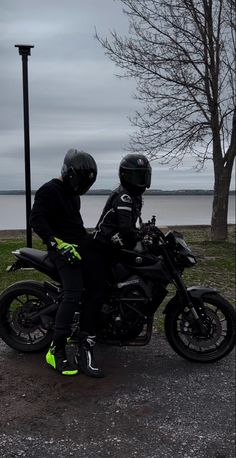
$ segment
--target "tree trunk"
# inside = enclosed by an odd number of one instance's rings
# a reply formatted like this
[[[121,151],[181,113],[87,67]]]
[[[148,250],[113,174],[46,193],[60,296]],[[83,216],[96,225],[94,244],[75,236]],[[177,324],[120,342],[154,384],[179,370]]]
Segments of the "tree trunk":
[[[226,240],[228,235],[227,225],[228,209],[229,192],[230,182],[230,178],[226,172],[222,169],[222,173],[218,180],[216,176],[216,180],[214,190],[213,207],[212,211],[211,228],[211,240],[218,241]]]
[[[217,134],[213,139],[213,151],[214,174],[215,178],[214,193],[211,226],[211,240],[217,241],[226,240],[228,235],[227,224],[229,193],[232,172],[236,151],[236,108],[235,106],[233,115],[231,139],[229,148],[223,160],[221,153],[220,137]]]

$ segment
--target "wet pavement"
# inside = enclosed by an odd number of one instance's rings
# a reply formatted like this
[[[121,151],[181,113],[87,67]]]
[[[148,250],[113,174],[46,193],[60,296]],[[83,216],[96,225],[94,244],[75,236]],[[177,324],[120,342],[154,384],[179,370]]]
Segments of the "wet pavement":
[[[55,457],[60,458],[70,456],[84,458],[110,457],[115,458],[231,458],[235,457],[235,356],[233,352],[223,360],[213,364],[197,364],[186,361],[174,353],[165,339],[154,334],[149,345],[145,347],[108,347],[100,345],[97,349],[97,358],[106,373],[105,379],[91,379],[82,374],[75,377],[62,377],[47,367],[42,354],[32,355],[21,354],[10,349],[0,340],[0,397],[1,401],[0,418],[0,456],[6,458],[14,457],[41,458]]]

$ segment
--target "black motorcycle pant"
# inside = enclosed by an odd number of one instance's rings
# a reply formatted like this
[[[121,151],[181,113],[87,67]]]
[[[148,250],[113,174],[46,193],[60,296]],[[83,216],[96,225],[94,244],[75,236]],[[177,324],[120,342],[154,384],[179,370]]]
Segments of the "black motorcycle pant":
[[[61,281],[63,292],[63,296],[58,308],[55,321],[54,336],[53,340],[56,344],[60,342],[63,346],[67,337],[71,336],[71,328],[75,312],[80,312],[83,289],[83,282],[82,267],[80,263],[73,265],[68,264],[59,253],[52,251],[50,253],[50,257],[56,266]]]

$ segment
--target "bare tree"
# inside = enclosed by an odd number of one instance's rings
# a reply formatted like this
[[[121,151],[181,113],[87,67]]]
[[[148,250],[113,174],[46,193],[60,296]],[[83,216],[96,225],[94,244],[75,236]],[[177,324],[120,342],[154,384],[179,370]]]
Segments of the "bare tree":
[[[129,35],[121,38],[114,30],[108,40],[96,35],[108,55],[122,70],[121,77],[134,77],[137,83],[136,98],[142,102],[143,112],[137,112],[132,121],[137,128],[137,133],[131,138],[130,149],[146,153],[150,159],[158,158],[163,163],[181,164],[186,154],[195,156],[197,168],[202,168],[208,160],[213,160],[214,172],[214,193],[211,226],[211,236],[213,240],[223,240],[227,238],[228,198],[234,160],[236,152],[236,0],[120,0],[129,21]]]

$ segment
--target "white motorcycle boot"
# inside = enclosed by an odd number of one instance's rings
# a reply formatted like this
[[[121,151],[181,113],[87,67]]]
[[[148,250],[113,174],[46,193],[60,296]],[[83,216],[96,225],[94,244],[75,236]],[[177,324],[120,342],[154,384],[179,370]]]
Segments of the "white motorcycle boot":
[[[93,377],[100,378],[104,377],[104,374],[102,370],[98,368],[95,360],[93,352],[95,344],[95,340],[96,336],[92,336],[87,333],[83,332],[80,333],[79,340],[78,365],[82,372],[87,375]]]

